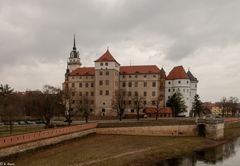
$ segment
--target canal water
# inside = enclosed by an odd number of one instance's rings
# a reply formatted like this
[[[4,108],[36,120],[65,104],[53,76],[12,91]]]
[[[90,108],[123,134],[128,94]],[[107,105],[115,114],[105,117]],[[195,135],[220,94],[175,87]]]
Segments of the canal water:
[[[160,166],[240,166],[240,137],[238,138],[225,144],[217,146],[218,147],[211,148],[201,151],[193,152],[193,153],[189,155],[176,158],[174,158],[162,161],[161,161],[155,165]]]

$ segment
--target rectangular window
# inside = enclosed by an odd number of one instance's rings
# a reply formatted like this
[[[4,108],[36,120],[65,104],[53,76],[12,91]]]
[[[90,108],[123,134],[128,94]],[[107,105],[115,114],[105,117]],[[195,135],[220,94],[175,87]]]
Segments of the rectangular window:
[[[88,96],[88,92],[84,93],[87,95],[85,96]]]
[[[131,91],[129,91],[128,94],[128,96],[131,96]]]
[[[103,63],[100,63],[100,66],[103,66]]]
[[[128,85],[128,87],[132,87],[132,82],[129,82]]]
[[[135,96],[138,96],[138,93],[139,92],[135,91]]]
[[[108,63],[106,61],[105,66],[108,66]]]
[[[125,75],[123,75],[122,78],[125,78]]]
[[[153,105],[155,105],[155,101],[153,99],[152,104]]]
[[[86,83],[85,85],[86,89],[88,87],[88,83]]]
[[[148,102],[144,101],[144,105],[148,104],[146,103]]]
[[[106,75],[109,75],[109,71],[106,71]]]
[[[138,82],[135,82],[135,87],[138,87]]]
[[[130,99],[128,103],[129,103],[130,106],[131,104],[131,100]]]
[[[147,96],[147,93],[148,92],[144,91],[144,96]]]
[[[131,78],[131,75],[129,75],[129,78]]]
[[[144,79],[145,78],[148,76],[144,75]]]
[[[94,87],[94,83],[91,83],[91,87]]]
[[[91,92],[91,96],[94,96],[94,92]]]
[[[76,84],[72,83],[72,87],[75,87],[75,85]]]
[[[147,82],[145,80],[144,84],[144,87],[147,87]]]
[[[94,100],[93,101],[92,99],[91,104],[94,104]]]
[[[103,72],[101,71],[100,70],[99,75],[103,75]]]
[[[156,75],[153,75],[153,77],[156,77]]]
[[[126,87],[126,83],[124,81],[122,84],[122,87]]]
[[[152,96],[155,96],[156,95],[155,91],[152,91]]]
[[[135,75],[135,78],[138,78],[138,75]]]
[[[109,80],[105,80],[105,84],[108,85],[109,85]]]
[[[79,83],[79,87],[82,87],[82,83]]]
[[[79,96],[82,96],[82,92],[79,92]]]
[[[103,81],[101,79],[99,82],[100,87],[101,86],[103,85]]]
[[[72,92],[72,96],[75,96],[75,94],[76,93]]]
[[[103,91],[101,89],[99,92],[99,95],[102,95],[103,93]]]
[[[156,87],[156,82],[152,82],[152,87]]]
[[[109,91],[107,89],[105,94],[108,95],[109,95]]]

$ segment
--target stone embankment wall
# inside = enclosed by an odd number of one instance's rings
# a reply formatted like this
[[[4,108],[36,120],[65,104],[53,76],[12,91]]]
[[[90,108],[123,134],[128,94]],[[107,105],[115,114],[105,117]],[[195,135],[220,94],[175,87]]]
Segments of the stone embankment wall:
[[[79,137],[93,133],[96,133],[96,129],[97,123],[90,123],[88,124],[78,125],[67,127],[48,129],[41,131],[24,134],[5,137],[1,137],[0,140],[0,157],[8,156],[8,155],[22,152],[44,146],[49,145],[55,144],[63,141]]]
[[[28,142],[54,137],[58,136],[72,133],[90,129],[96,128],[97,124],[95,123],[90,123],[88,124],[78,125],[67,127],[58,128],[48,129],[41,131],[24,134],[11,136],[3,137],[0,138],[0,148],[6,147]]]
[[[224,123],[221,123],[217,124],[206,124],[206,138],[207,138],[215,140],[220,140],[224,138]]]
[[[128,127],[123,127],[105,128],[97,128],[96,133],[99,134],[111,134],[130,135],[138,135],[157,136],[197,136],[196,125],[177,125],[175,126],[154,126]]]

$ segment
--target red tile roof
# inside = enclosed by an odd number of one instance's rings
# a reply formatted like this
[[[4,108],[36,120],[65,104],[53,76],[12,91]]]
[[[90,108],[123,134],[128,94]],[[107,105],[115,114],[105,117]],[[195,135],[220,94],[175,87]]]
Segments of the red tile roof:
[[[158,74],[160,73],[160,69],[155,65],[143,65],[139,66],[121,66],[120,69],[120,74]]]
[[[95,61],[96,62],[115,62],[119,64],[114,58],[109,51],[108,49],[102,56]]]
[[[70,75],[71,76],[94,76],[95,74],[95,68],[93,67],[80,67],[82,68],[78,68],[71,72]]]
[[[183,67],[184,66],[177,66],[173,68],[170,72],[166,78],[167,80],[182,79],[189,79],[189,78]]]

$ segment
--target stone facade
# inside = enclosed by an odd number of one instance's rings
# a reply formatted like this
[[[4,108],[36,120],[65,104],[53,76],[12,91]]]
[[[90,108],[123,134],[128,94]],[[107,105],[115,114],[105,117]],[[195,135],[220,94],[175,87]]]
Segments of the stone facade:
[[[96,133],[99,134],[108,134],[127,135],[136,135],[155,136],[196,136],[196,125],[178,125],[174,126],[152,126],[134,127],[124,127],[106,128],[97,128]]]

